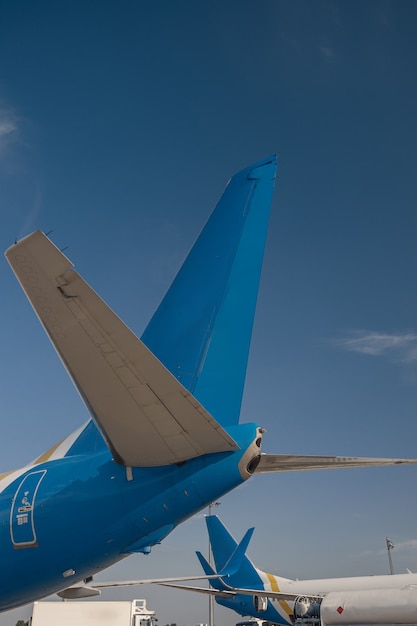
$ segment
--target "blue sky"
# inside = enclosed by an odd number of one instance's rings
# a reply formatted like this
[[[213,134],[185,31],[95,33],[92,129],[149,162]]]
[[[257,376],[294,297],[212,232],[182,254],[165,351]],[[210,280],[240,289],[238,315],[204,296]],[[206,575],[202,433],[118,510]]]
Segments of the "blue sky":
[[[3,251],[16,239],[38,228],[48,231],[88,281],[138,335],[142,331],[233,172],[277,151],[279,166],[242,413],[243,421],[256,421],[266,428],[265,452],[417,457],[417,287],[417,161],[416,4],[411,0],[338,0],[140,1],[5,2],[0,5],[0,239]],[[223,499],[218,512],[238,539],[252,524],[257,528],[248,553],[260,568],[291,577],[320,577],[389,572],[384,536],[389,535],[396,545],[392,555],[396,571],[417,570],[417,469],[409,467],[256,477]],[[4,260],[0,262],[1,320],[0,458],[3,471],[23,465],[85,421],[87,413]],[[194,549],[208,550],[202,515],[180,527],[148,557],[134,556],[101,575],[108,579],[199,573]],[[162,623],[192,626],[207,621],[206,599],[145,587],[134,592],[107,592],[103,599],[146,597]],[[234,613],[218,608],[215,621],[230,626],[239,620]],[[2,626],[28,615],[27,608],[0,616]]]

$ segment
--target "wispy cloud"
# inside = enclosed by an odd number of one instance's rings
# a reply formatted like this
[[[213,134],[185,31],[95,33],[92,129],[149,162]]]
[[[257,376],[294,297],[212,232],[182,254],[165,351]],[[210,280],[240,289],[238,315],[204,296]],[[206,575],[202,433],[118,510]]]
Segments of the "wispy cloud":
[[[417,539],[410,539],[410,540],[399,542],[394,541],[393,540],[394,548],[399,551],[410,550],[417,550]]]
[[[398,541],[392,540],[394,547],[395,551],[400,552],[410,551],[417,550],[417,539],[408,539],[410,540]],[[387,554],[387,549],[385,545],[377,550],[363,550],[359,556],[368,558],[371,556],[383,556]]]
[[[398,541],[392,540],[393,545],[393,549],[397,551],[404,551],[417,550],[417,539],[411,539],[403,541]],[[387,553],[387,548],[382,548],[376,553],[379,555],[383,555]]]
[[[387,357],[396,362],[409,363],[417,361],[417,334],[414,332],[396,333],[392,334],[363,330],[351,331],[348,336],[344,338],[331,340],[331,343],[339,348],[372,356],[380,356]]]
[[[16,116],[8,109],[0,105],[0,157],[4,156],[8,148],[17,138],[18,130],[18,126]]]
[[[42,185],[32,161],[31,156],[33,146],[28,139],[28,130],[33,129],[33,124],[27,119],[18,114],[14,108],[0,95],[0,176],[2,191],[0,198],[0,216],[7,216],[10,223],[10,214],[14,215],[14,229],[13,236],[19,238],[37,227],[39,222],[39,216],[43,203]]]

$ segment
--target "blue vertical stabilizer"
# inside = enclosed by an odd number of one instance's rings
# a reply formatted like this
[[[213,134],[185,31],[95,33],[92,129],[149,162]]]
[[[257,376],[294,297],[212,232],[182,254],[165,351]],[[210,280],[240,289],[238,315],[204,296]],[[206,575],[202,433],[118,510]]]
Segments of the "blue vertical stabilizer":
[[[206,517],[206,522],[208,530],[210,543],[215,565],[216,572],[220,574],[225,571],[227,583],[234,587],[258,588],[262,582],[255,567],[245,553],[248,544],[253,531],[251,528],[239,545],[216,515]]]
[[[277,162],[275,157],[270,157],[241,171],[230,180],[220,200],[144,333],[142,339],[150,349],[211,414],[222,425],[238,423],[251,336]]]

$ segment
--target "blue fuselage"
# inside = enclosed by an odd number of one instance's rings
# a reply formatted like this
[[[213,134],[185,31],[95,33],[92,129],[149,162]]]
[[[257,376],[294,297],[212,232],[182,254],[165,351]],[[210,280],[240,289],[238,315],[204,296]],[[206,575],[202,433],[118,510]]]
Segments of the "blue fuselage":
[[[242,457],[255,456],[256,450],[257,427],[253,423],[230,428],[240,447],[239,451],[206,455],[181,464],[162,467],[128,469],[115,463],[106,449],[90,454],[81,454],[30,466],[0,493],[0,550],[2,565],[0,572],[0,611],[24,604],[62,589],[107,567],[132,552],[148,552],[151,546],[160,541],[182,521],[232,489],[248,478],[238,465]]]
[[[290,614],[281,607],[279,612],[276,607],[279,606],[279,603],[268,600],[266,611],[256,611],[254,607],[254,598],[249,595],[237,593],[234,597],[225,599],[227,598],[215,597],[218,604],[234,611],[243,616],[250,616],[256,619],[265,620],[274,624],[279,624],[285,626],[293,623],[292,614],[291,612]],[[258,595],[262,596],[262,590],[260,590]]]

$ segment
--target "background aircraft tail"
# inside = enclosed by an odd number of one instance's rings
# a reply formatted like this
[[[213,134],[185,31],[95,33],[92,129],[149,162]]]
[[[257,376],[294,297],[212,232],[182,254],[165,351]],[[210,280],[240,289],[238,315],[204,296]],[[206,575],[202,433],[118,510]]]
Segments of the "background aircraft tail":
[[[209,220],[202,231],[171,286],[142,336],[142,341],[197,399],[222,426],[238,423],[251,335],[277,163],[275,157],[270,157],[241,171],[231,179]]]
[[[226,584],[232,587],[241,588],[261,589],[264,582],[261,577],[262,572],[258,571],[245,552],[254,529],[250,529],[239,544],[235,540],[217,516],[206,516],[206,522],[216,571],[219,575],[224,577]],[[211,575],[214,571],[201,554],[202,553],[196,553],[204,570],[207,575]],[[221,581],[216,585],[217,581],[212,580],[211,585],[216,588],[222,589]]]

